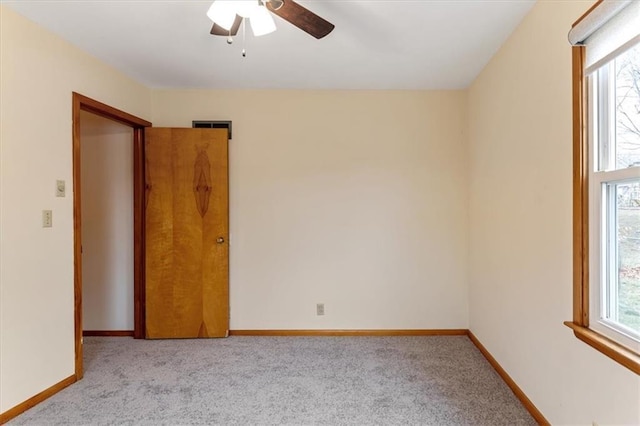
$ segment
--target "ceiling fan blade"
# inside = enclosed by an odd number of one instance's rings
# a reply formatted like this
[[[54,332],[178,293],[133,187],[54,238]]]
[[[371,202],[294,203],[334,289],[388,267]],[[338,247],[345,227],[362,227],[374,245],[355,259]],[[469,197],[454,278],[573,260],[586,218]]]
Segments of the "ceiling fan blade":
[[[227,36],[231,35],[232,36],[236,35],[240,26],[242,22],[242,17],[236,14],[236,18],[230,30],[225,29],[222,27],[214,23],[214,24],[210,32],[210,34],[214,35]]]
[[[318,39],[325,37],[334,29],[334,25],[292,0],[284,0],[282,6],[276,9],[269,1],[265,2],[268,9],[273,13]]]

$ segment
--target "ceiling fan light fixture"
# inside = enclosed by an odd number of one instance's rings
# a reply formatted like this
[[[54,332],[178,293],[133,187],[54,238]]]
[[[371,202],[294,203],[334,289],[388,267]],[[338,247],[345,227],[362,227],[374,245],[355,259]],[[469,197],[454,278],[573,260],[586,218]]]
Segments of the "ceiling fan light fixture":
[[[260,36],[268,34],[276,30],[276,25],[271,15],[268,11],[265,6],[258,6],[258,8],[254,10],[249,19],[249,20],[254,36]]]
[[[293,0],[214,0],[208,14],[214,22],[210,32],[212,35],[229,37],[234,36],[238,33],[238,29],[242,26],[242,33],[244,38],[247,18],[250,22],[254,35],[259,36],[273,32],[276,28],[270,13],[274,14],[317,39],[323,38],[334,30],[334,25]]]
[[[261,6],[259,4],[257,0],[225,0],[229,3],[233,4],[233,9],[234,7],[236,13],[244,18],[251,18]]]
[[[212,4],[207,13],[207,15],[213,22],[226,30],[231,29],[236,18],[236,12],[234,7],[232,3],[236,3],[226,0],[214,0]]]

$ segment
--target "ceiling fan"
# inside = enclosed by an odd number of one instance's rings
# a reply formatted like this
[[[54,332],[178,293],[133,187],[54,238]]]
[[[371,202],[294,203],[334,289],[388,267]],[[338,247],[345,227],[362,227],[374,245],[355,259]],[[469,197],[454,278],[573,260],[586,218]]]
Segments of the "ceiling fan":
[[[208,14],[214,23],[210,33],[214,35],[225,36],[235,36],[244,18],[249,16],[240,11],[246,6],[251,4],[251,8],[257,11],[255,15],[251,15],[250,19],[255,35],[263,35],[276,29],[271,17],[257,16],[261,13],[268,15],[267,10],[306,32],[317,39],[323,38],[331,32],[335,26],[329,22],[292,0],[255,0],[251,1],[233,0],[215,0]],[[266,26],[253,26],[254,22],[262,22]],[[229,9],[233,6],[237,9]],[[255,8],[257,4],[259,8]]]

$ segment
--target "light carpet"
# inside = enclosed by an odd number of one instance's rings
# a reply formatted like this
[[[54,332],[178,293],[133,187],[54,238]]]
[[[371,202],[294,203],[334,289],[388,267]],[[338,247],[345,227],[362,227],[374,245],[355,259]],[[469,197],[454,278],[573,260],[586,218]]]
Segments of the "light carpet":
[[[432,336],[426,337],[231,337],[226,339],[149,341],[118,337],[85,337],[85,378],[11,421],[9,425],[147,425],[240,424],[369,425],[417,424],[442,425],[535,425],[535,421],[466,336]]]

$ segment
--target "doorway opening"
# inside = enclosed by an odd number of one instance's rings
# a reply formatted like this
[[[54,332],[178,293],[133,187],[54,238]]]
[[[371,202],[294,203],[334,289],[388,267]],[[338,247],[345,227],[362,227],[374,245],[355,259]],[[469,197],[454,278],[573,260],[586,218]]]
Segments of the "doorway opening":
[[[82,256],[83,336],[133,336],[133,277],[133,128],[85,111],[81,111],[81,168]]]
[[[145,195],[144,162],[144,127],[150,127],[152,123],[87,97],[74,92],[72,103],[73,135],[72,139],[73,155],[73,195],[74,217],[74,312],[75,334],[75,373],[77,381],[83,377],[83,335],[82,266],[82,156],[81,125],[83,114],[80,112],[88,112],[131,128],[133,133],[132,149],[133,153],[133,303],[134,310],[133,319],[134,338],[145,338],[144,254],[144,199]]]

